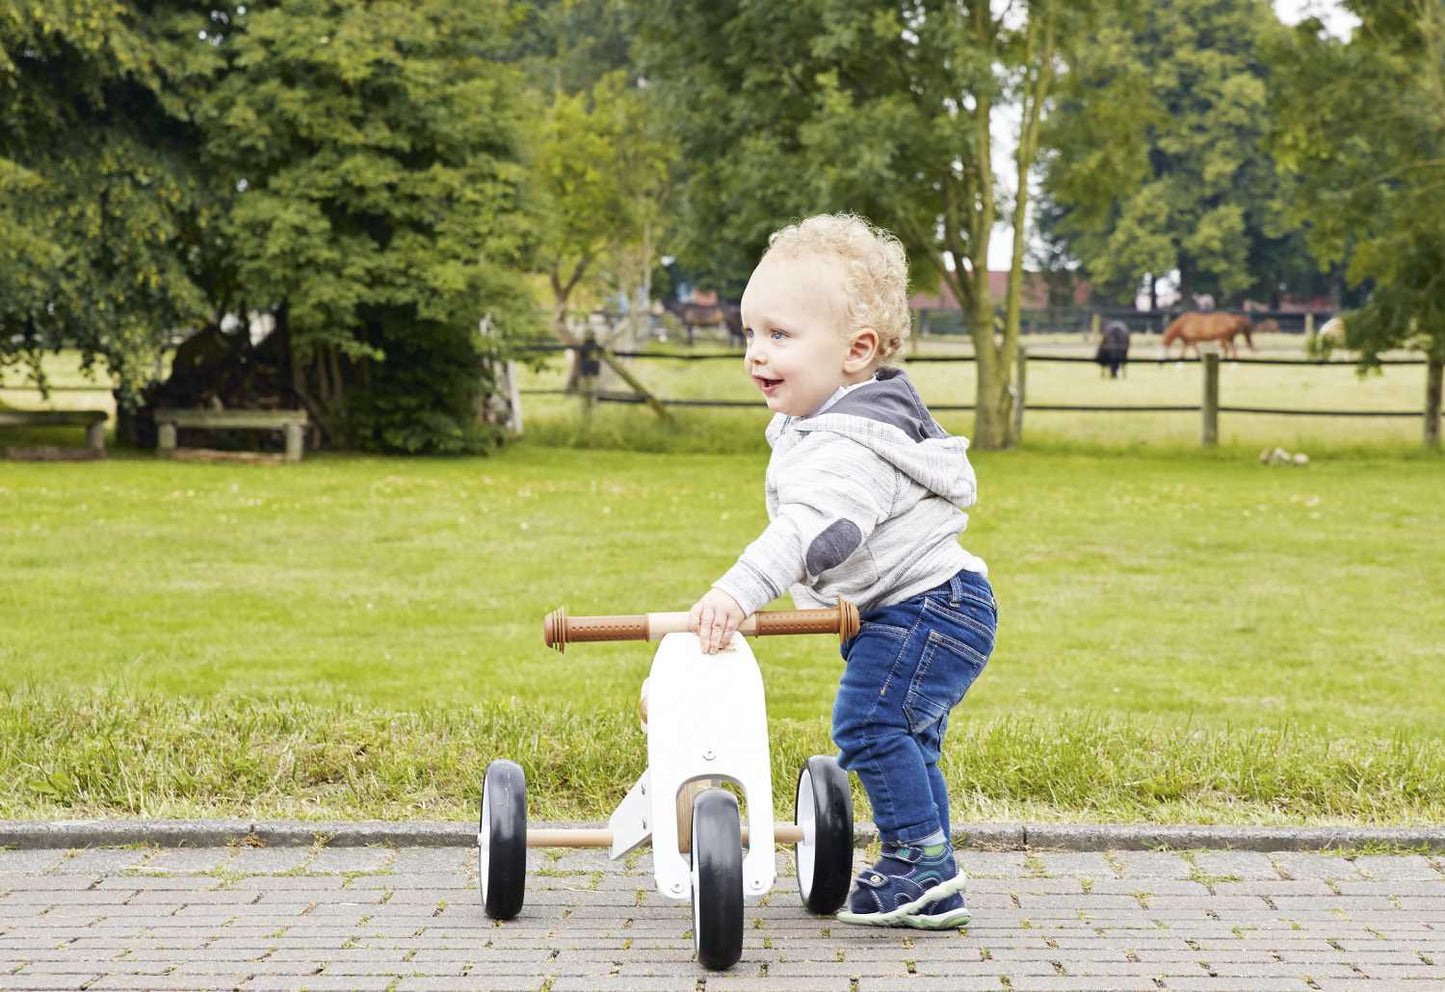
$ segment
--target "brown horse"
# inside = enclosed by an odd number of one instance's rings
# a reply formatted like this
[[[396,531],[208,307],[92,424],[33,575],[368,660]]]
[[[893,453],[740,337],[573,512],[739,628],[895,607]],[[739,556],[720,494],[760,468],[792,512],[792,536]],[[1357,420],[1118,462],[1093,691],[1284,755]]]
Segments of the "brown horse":
[[[1247,316],[1216,312],[1205,313],[1187,312],[1174,320],[1166,329],[1162,342],[1166,355],[1175,339],[1184,343],[1181,355],[1186,355],[1191,347],[1199,354],[1198,344],[1202,341],[1218,342],[1223,353],[1228,356],[1237,357],[1238,351],[1234,343],[1234,337],[1242,332],[1250,350],[1255,350],[1252,339],[1253,324]],[[1266,320],[1261,329],[1272,322]]]
[[[742,332],[739,301],[722,300],[715,304],[707,305],[670,299],[663,302],[664,309],[673,314],[684,327],[689,345],[694,344],[694,327],[724,325],[728,332],[730,341],[740,347],[744,340]]]

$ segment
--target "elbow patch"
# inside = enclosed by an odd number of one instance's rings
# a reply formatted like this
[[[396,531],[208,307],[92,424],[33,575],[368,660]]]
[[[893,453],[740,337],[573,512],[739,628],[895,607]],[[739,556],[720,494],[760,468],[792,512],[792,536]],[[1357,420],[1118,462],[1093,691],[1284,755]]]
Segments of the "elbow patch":
[[[833,522],[814,538],[807,550],[805,562],[809,574],[817,575],[842,563],[861,545],[863,537],[860,528],[850,520],[840,519]]]

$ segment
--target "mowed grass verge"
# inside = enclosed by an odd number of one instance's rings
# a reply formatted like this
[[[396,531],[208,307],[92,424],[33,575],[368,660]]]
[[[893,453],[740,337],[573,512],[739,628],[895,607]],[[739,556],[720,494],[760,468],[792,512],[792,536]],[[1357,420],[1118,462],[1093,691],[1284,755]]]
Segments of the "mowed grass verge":
[[[634,701],[652,655],[646,644],[579,645],[561,657],[540,645],[541,617],[562,602],[575,614],[685,609],[764,526],[761,455],[657,455],[519,445],[491,459],[393,460],[318,456],[292,468],[159,463],[142,456],[87,464],[0,464],[0,812],[6,817],[122,814],[468,818],[486,759],[511,756],[528,769],[536,818],[603,819],[646,762]],[[1155,451],[1125,457],[1028,450],[975,456],[982,492],[965,543],[989,561],[1002,612],[997,654],[952,721],[946,765],[959,819],[1005,817],[1253,822],[1426,822],[1445,816],[1439,617],[1445,614],[1445,514],[1439,458],[1319,457],[1307,469],[1264,469],[1244,452]],[[835,644],[817,637],[755,642],[767,684],[780,814],[803,756],[830,750],[827,717],[842,665]]]

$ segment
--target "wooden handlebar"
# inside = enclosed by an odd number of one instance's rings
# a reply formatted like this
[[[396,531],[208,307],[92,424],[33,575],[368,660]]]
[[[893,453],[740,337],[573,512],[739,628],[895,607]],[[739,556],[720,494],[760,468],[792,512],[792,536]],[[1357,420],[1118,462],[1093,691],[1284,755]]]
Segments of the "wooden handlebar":
[[[544,622],[544,644],[564,653],[568,642],[583,642],[637,640],[659,640],[664,634],[689,631],[689,614],[685,612],[669,612],[622,616],[569,617],[563,606],[547,615]],[[836,608],[783,611],[761,611],[746,618],[737,630],[745,636],[836,633],[842,643],[855,635],[859,628],[859,615],[856,606],[840,597]]]

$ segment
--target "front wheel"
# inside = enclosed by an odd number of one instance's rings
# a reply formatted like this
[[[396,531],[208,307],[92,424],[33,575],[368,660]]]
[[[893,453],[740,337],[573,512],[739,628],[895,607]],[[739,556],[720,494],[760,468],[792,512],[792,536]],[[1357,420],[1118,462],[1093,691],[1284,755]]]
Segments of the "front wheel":
[[[700,963],[711,971],[730,968],[741,957],[743,937],[743,884],[740,816],[736,797],[726,790],[711,787],[694,798],[691,851],[693,926],[694,949]]]
[[[851,794],[847,774],[833,757],[820,755],[809,758],[800,769],[795,800],[795,819],[802,832],[802,839],[794,848],[799,890],[804,906],[812,913],[822,915],[835,913],[844,905],[851,884],[853,852],[853,824]]]
[[[525,775],[521,766],[509,760],[497,759],[488,764],[484,778],[478,834],[478,865],[480,894],[487,916],[494,919],[511,919],[520,913],[524,898],[527,836]]]

